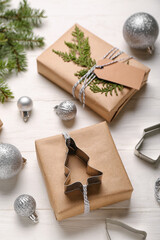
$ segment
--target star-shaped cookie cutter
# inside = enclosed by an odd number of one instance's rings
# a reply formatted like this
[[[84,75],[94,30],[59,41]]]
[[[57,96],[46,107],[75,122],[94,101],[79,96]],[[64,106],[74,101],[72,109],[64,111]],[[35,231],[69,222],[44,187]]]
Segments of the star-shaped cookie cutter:
[[[158,164],[160,161],[160,154],[156,160],[149,157],[143,154],[140,150],[144,141],[146,137],[150,136],[155,133],[155,132],[160,131],[160,124],[158,124],[153,126],[152,126],[144,129],[142,138],[140,140],[136,146],[135,145],[135,150],[134,152],[136,156],[150,163],[154,164]]]
[[[88,186],[96,184],[101,184],[101,180],[103,173],[100,171],[92,167],[88,164],[89,162],[89,157],[87,154],[77,147],[74,141],[67,133],[63,133],[63,135],[65,139],[66,145],[68,149],[64,166],[65,166],[65,173],[66,179],[64,183],[64,189],[66,194],[75,190],[80,190],[83,194],[84,189],[84,185],[81,182],[75,182],[70,184],[71,177],[71,173],[69,167],[69,154],[77,156],[86,166],[86,171],[91,177],[90,176],[87,180],[87,185],[85,185],[88,189]]]

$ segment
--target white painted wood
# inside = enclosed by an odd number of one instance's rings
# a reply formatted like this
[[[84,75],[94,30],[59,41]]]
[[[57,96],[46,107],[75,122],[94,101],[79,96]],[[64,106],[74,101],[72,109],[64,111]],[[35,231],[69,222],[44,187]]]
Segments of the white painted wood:
[[[53,111],[53,107],[57,104],[66,99],[74,99],[67,93],[41,76],[37,74],[36,63],[36,58],[44,49],[37,49],[28,53],[28,71],[11,77],[8,81],[9,85],[13,90],[15,95],[15,99],[0,106],[0,117],[5,123],[0,135],[0,141],[10,143],[16,145],[27,160],[27,164],[16,179],[5,182],[0,182],[0,239],[7,240],[21,239],[40,240],[45,238],[46,240],[55,239],[63,240],[64,239],[76,240],[83,239],[106,239],[105,226],[104,221],[106,217],[110,217],[124,221],[134,227],[148,231],[148,240],[160,240],[160,230],[159,226],[160,216],[160,208],[154,197],[154,184],[156,180],[160,175],[159,170],[139,159],[133,153],[134,147],[141,137],[144,128],[158,123],[160,119],[160,91],[159,68],[160,55],[159,38],[156,43],[156,49],[154,55],[149,58],[142,52],[130,50],[123,39],[122,32],[123,23],[130,14],[140,11],[145,11],[153,15],[160,22],[160,17],[159,12],[160,4],[158,0],[136,0],[132,1],[122,0],[98,0],[83,0],[79,1],[75,0],[51,0],[41,1],[31,0],[32,6],[46,9],[46,14],[48,18],[44,20],[43,26],[35,30],[37,34],[45,36],[46,42],[45,48],[55,41],[69,28],[76,22],[85,27],[100,37],[132,55],[136,56],[138,59],[151,68],[151,72],[147,86],[134,96],[110,126],[110,129],[120,155],[134,188],[133,195],[131,201],[122,202],[93,212],[86,216],[78,216],[64,221],[60,223],[57,222],[51,209],[46,190],[36,158],[34,143],[35,140],[41,138],[80,128],[103,121],[103,119],[86,107],[84,111],[79,102],[76,102],[78,110],[77,117],[74,122],[64,124]],[[37,210],[40,219],[40,223],[34,226],[25,220],[19,219],[13,210],[13,203],[16,197],[24,192],[33,195],[37,202]],[[34,110],[28,123],[24,124],[19,114],[16,104],[17,99],[23,95],[27,95],[33,98],[34,104]],[[150,156],[155,158],[159,155],[160,145],[160,139],[158,134],[145,142],[143,151]],[[110,232],[114,239],[136,239],[136,238],[112,227]],[[17,6],[19,0],[14,0],[12,5]]]
[[[144,209],[132,211],[124,210],[99,210],[91,212],[88,216],[81,216],[72,218],[58,223],[55,219],[51,210],[39,210],[38,208],[37,212],[41,221],[36,225],[31,224],[28,219],[22,219],[17,216],[14,211],[1,211],[0,218],[0,227],[1,239],[21,239],[28,240],[51,239],[68,239],[66,240],[74,239],[78,240],[85,239],[83,240],[94,239],[106,239],[105,220],[106,217],[116,218],[138,229],[147,231],[148,235],[147,239],[158,240],[159,238],[159,212],[154,209]],[[109,225],[110,234],[113,238],[111,239],[119,239],[128,240],[143,239],[137,237],[133,234],[130,234],[126,231],[124,231],[120,228]]]

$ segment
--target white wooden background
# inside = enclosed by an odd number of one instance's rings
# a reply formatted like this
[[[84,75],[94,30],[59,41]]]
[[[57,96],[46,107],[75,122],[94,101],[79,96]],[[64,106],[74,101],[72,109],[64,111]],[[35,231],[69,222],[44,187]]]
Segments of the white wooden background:
[[[105,225],[104,221],[106,217],[111,217],[122,221],[140,229],[147,231],[148,235],[147,240],[160,240],[160,207],[156,201],[154,195],[154,184],[156,180],[160,175],[160,170],[153,167],[134,156],[133,151],[135,146],[142,134],[143,128],[156,124],[160,121],[160,74],[159,70],[160,54],[160,37],[157,41],[154,56],[148,57],[143,53],[129,49],[122,36],[122,30],[123,24],[127,17],[136,12],[143,11],[150,13],[160,22],[160,16],[159,14],[160,4],[159,0],[136,0],[132,1],[126,0],[83,0],[79,1],[75,0],[31,0],[32,7],[37,7],[45,10],[48,17],[41,28],[35,30],[37,34],[45,36],[46,42],[45,48],[50,45],[75,23],[80,24],[100,37],[132,55],[136,56],[138,59],[151,68],[148,85],[143,90],[136,94],[122,111],[114,122],[110,124],[110,129],[123,162],[130,178],[133,184],[134,190],[132,198],[130,202],[123,202],[92,212],[87,216],[79,216],[58,223],[55,218],[50,206],[42,177],[37,162],[34,144],[35,139],[46,137],[75,129],[80,128],[103,121],[103,119],[86,107],[84,111],[80,103],[76,102],[78,110],[77,118],[73,125],[67,123],[64,125],[53,111],[54,106],[64,100],[73,98],[61,89],[37,74],[36,63],[36,58],[44,49],[38,49],[28,52],[28,71],[17,76],[12,76],[8,81],[9,85],[15,93],[15,99],[0,106],[0,118],[4,121],[4,126],[0,136],[1,141],[13,144],[17,146],[27,160],[27,164],[17,178],[6,182],[0,182],[0,240],[20,239],[27,240],[50,240],[57,239],[61,240],[65,239],[74,240],[106,239]],[[39,224],[34,225],[27,220],[23,220],[17,217],[13,209],[13,203],[16,197],[24,192],[33,195],[37,202],[37,212],[39,216]],[[28,95],[34,100],[34,109],[31,117],[28,123],[24,123],[19,114],[16,103],[18,98],[24,95]],[[147,154],[156,158],[160,150],[160,139],[158,135],[148,140],[145,145]],[[114,228],[110,228],[113,239],[123,240],[128,239],[136,239],[135,235],[130,235]],[[19,0],[14,0],[12,4],[17,7]]]

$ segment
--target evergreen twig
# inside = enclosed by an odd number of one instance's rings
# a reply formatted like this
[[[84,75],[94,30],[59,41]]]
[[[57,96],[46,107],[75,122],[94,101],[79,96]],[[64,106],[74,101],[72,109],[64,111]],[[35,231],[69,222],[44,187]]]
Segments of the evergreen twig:
[[[88,38],[85,37],[83,32],[76,26],[72,34],[73,37],[72,42],[64,42],[67,47],[69,48],[69,52],[66,52],[58,51],[54,49],[52,51],[59,56],[66,62],[72,62],[79,66],[83,67],[83,69],[79,71],[78,71],[74,74],[79,78],[81,78],[90,68],[96,64],[96,63],[95,59],[92,59],[91,55],[91,51]],[[103,93],[107,96],[109,92],[112,96],[113,90],[117,96],[118,94],[118,90],[122,92],[123,87],[122,85],[103,80],[96,77],[89,85],[91,91],[95,93]]]
[[[42,20],[45,16],[43,10],[36,9],[32,9],[28,4],[26,0],[22,0],[22,1],[17,9],[12,9],[8,8],[9,0],[0,0],[0,102],[4,103],[3,102],[10,98],[13,98],[13,95],[5,81],[7,76],[14,71],[17,72],[25,71],[27,67],[27,60],[26,56],[25,49],[29,48],[33,49],[35,47],[42,47],[44,44],[44,37],[35,36],[33,32],[33,27],[39,26]]]
[[[3,103],[9,99],[7,98],[13,98],[13,94],[10,89],[9,89],[7,84],[6,84],[5,80],[1,79],[0,80],[0,102]]]
[[[4,10],[5,8],[9,6],[9,4],[10,0],[1,0],[0,3],[0,11]]]

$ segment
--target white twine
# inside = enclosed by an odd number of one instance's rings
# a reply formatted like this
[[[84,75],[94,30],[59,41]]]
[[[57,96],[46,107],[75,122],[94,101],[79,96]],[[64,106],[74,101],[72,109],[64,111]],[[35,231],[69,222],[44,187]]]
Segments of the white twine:
[[[70,139],[70,137],[68,133],[64,132],[62,134],[66,142],[67,139]]]
[[[122,51],[119,51],[119,49],[115,47],[106,53],[106,54],[103,58],[103,59],[107,58],[113,60],[113,61],[110,62],[102,65],[95,65],[83,76],[76,82],[72,89],[72,94],[75,99],[75,91],[77,86],[83,81],[83,84],[79,92],[79,101],[83,104],[83,108],[85,105],[85,90],[88,85],[96,78],[96,73],[95,75],[94,70],[97,68],[102,69],[102,68],[118,62],[121,62],[126,61],[132,58],[133,57],[129,57],[116,60],[115,59],[123,53]],[[118,52],[117,54],[115,53]]]
[[[87,189],[87,185],[83,185],[83,191],[84,205],[84,214],[88,214],[90,211],[90,204],[88,198]]]

